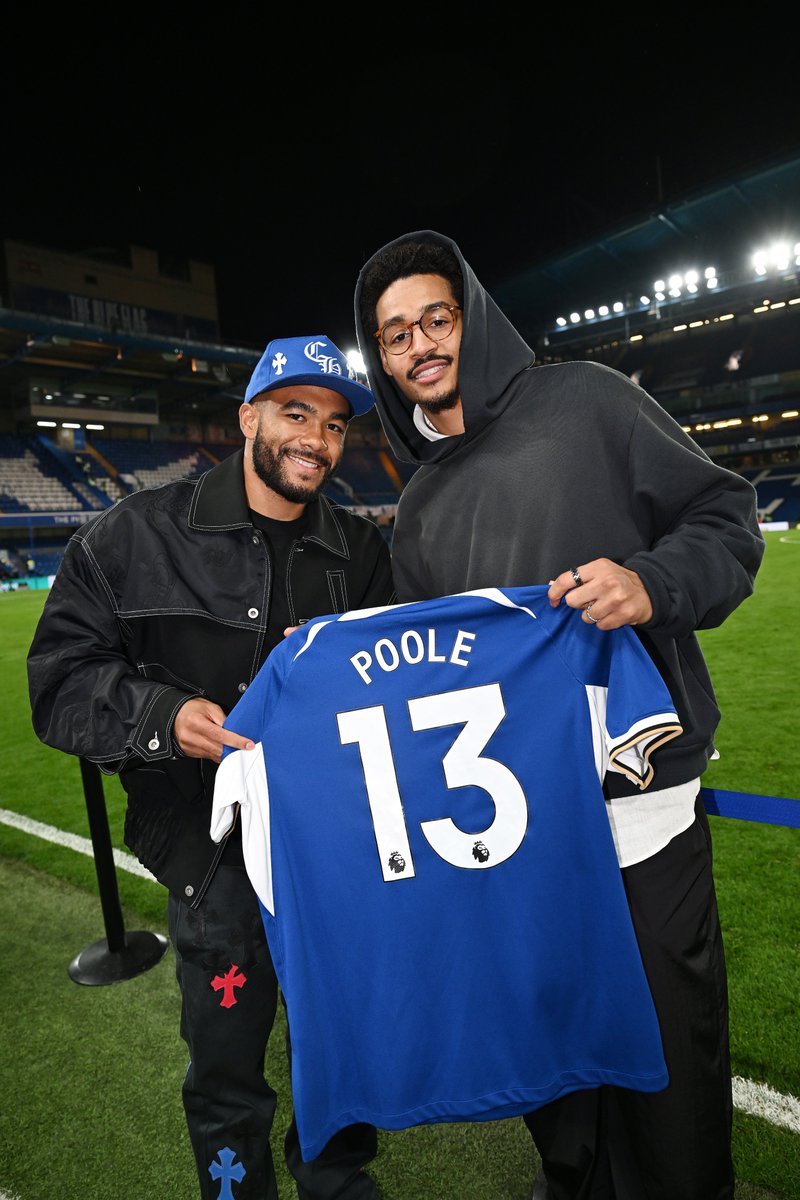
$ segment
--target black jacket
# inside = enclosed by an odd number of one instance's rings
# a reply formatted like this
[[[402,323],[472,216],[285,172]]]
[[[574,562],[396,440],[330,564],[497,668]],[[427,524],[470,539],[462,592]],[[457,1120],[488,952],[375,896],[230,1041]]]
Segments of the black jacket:
[[[119,773],[128,796],[125,843],[160,881],[193,907],[199,904],[223,849],[209,835],[215,764],[184,756],[172,739],[176,710],[191,696],[206,696],[229,712],[264,662],[273,583],[270,556],[264,539],[251,522],[244,486],[241,450],[200,477],[141,490],[91,520],[72,536],[40,619],[28,655],[29,690],[35,734],[46,744],[96,763],[105,774]],[[315,616],[386,604],[394,599],[388,547],[376,524],[320,496],[308,508],[309,525],[291,551],[286,586],[292,625]]]
[[[458,259],[464,284],[463,323],[458,369],[465,433],[431,441],[415,426],[413,408],[382,368],[377,341],[361,322],[360,302],[365,266],[356,285],[355,310],[358,339],[380,419],[395,456],[419,466],[399,499],[392,545],[393,572],[399,602],[414,601],[482,587],[544,584],[570,568],[604,556],[639,574],[653,605],[652,619],[636,630],[669,687],[685,732],[659,752],[656,790],[689,781],[705,772],[720,714],[695,631],[719,626],[752,592],[764,549],[753,486],[744,478],[714,463],[654,398],[620,372],[589,360],[537,366],[530,347],[488,294],[452,240],[429,229],[397,238],[446,245]],[[636,790],[621,777],[609,774],[607,784],[614,792]]]

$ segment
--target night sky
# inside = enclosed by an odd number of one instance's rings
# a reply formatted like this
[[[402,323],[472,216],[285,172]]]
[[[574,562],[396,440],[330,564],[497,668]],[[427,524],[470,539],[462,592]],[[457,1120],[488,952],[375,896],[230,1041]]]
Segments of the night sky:
[[[321,332],[347,349],[353,345],[353,290],[360,265],[385,242],[410,230],[432,228],[453,237],[488,288],[515,273],[736,174],[800,152],[800,125],[790,65],[751,63],[751,45],[725,49],[726,36],[693,37],[670,53],[660,23],[625,31],[625,43],[601,54],[587,28],[577,48],[560,34],[510,37],[508,45],[449,50],[447,32],[423,30],[418,13],[404,7],[402,49],[388,48],[385,31],[346,56],[331,29],[308,16],[300,30],[271,29],[266,15],[254,28],[238,18],[255,7],[233,5],[205,25],[182,26],[176,14],[138,9],[131,29],[77,27],[25,14],[10,17],[20,28],[7,30],[3,72],[4,154],[0,232],[6,238],[81,252],[137,244],[213,263],[216,274],[222,338],[227,344],[260,347],[274,337]]]

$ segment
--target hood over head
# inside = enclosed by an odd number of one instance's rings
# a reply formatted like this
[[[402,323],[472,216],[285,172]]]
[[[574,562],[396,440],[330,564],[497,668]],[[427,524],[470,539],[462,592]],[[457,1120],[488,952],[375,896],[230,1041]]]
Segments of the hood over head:
[[[512,397],[507,387],[515,377],[534,365],[534,353],[481,284],[453,240],[434,231],[423,230],[405,234],[382,247],[364,264],[357,279],[354,304],[357,338],[377,410],[392,451],[399,460],[418,464],[438,461],[472,438],[501,413]],[[458,261],[463,281],[462,330],[458,376],[465,428],[464,434],[430,441],[415,425],[413,404],[401,394],[394,382],[384,371],[374,328],[365,326],[360,313],[366,277],[371,268],[388,250],[408,242],[438,244],[449,249]]]

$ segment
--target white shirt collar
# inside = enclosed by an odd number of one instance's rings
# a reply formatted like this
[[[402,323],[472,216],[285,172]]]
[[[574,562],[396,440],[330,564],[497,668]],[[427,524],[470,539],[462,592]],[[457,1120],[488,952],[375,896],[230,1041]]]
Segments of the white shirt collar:
[[[419,405],[415,405],[413,412],[413,419],[415,426],[420,433],[430,441],[440,440],[449,436],[440,432],[435,428]]]

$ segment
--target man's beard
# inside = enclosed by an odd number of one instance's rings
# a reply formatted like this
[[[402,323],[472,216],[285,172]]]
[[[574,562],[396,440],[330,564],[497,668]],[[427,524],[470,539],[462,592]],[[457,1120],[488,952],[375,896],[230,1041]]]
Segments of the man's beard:
[[[418,401],[419,406],[427,413],[432,415],[451,410],[457,405],[460,399],[460,390],[457,386],[456,388],[447,393],[442,396],[426,400],[422,400]]]
[[[258,430],[253,445],[253,465],[258,478],[271,490],[292,503],[305,504],[314,498],[323,488],[332,474],[333,466],[322,457],[309,451],[303,451],[302,456],[320,464],[325,469],[317,482],[310,481],[305,485],[291,481],[286,477],[285,466],[282,460],[288,452],[299,453],[296,449],[287,447],[280,449],[276,455],[266,441],[260,430]]]
[[[454,389],[441,395],[432,397],[428,399],[416,401],[425,412],[432,415],[451,410],[460,402],[460,390],[457,380]],[[453,360],[451,356],[433,352],[423,359],[416,361],[411,369],[415,370],[424,362],[444,360],[451,365]]]

